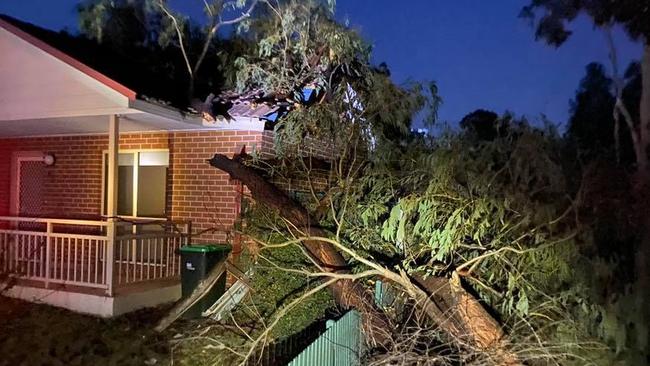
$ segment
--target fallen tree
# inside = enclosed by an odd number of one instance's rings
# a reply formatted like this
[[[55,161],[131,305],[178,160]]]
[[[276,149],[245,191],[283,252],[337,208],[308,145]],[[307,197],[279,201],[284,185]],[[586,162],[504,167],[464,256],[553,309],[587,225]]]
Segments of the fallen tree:
[[[306,209],[292,200],[282,191],[264,179],[261,174],[240,162],[247,156],[243,152],[230,159],[222,154],[216,154],[210,161],[211,165],[228,173],[232,178],[240,181],[247,186],[256,201],[278,211],[279,215],[287,220],[293,225],[300,236],[324,237],[328,234],[320,227],[312,225],[314,222]],[[333,283],[330,288],[337,303],[344,308],[355,308],[367,314],[373,314],[370,319],[365,319],[368,330],[372,330],[372,339],[380,344],[388,338],[380,330],[388,329],[388,320],[380,314],[374,306],[373,295],[352,280],[341,280]],[[331,244],[318,240],[304,240],[303,244],[308,253],[324,270],[336,273],[345,273],[349,270],[346,260]]]
[[[499,324],[483,307],[475,298],[464,290],[457,275],[450,280],[443,277],[427,277],[417,275],[412,278],[405,273],[397,273],[389,269],[360,257],[355,253],[333,240],[327,240],[328,233],[316,225],[305,208],[291,199],[282,191],[266,180],[259,172],[243,163],[247,156],[243,150],[231,159],[221,154],[216,154],[208,161],[212,166],[228,173],[232,179],[236,179],[248,187],[254,200],[274,210],[294,228],[295,236],[305,238],[299,241],[311,256],[324,270],[335,273],[347,273],[349,269],[342,251],[376,270],[386,279],[398,285],[422,308],[431,321],[438,326],[452,343],[464,348],[469,348],[491,354],[495,363],[503,365],[516,365],[520,363],[516,355],[509,351],[507,340]],[[333,280],[329,287],[337,303],[344,308],[355,308],[368,316],[366,329],[376,330],[372,333],[372,339],[380,345],[390,339],[388,333],[377,332],[377,330],[389,330],[387,318],[374,307],[374,298],[359,283],[349,279]]]

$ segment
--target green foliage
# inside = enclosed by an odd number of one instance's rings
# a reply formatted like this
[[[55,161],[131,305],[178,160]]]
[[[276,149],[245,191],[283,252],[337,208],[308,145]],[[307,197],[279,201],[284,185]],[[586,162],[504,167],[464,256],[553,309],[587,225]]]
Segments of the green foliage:
[[[582,274],[594,273],[588,267],[593,263],[582,256],[583,242],[588,239],[589,230],[578,225],[575,206],[568,193],[560,154],[561,139],[553,128],[539,129],[528,126],[525,122],[506,117],[508,125],[504,132],[488,140],[477,140],[471,131],[466,134],[452,134],[410,141],[407,149],[395,149],[393,144],[380,144],[363,172],[355,180],[339,183],[344,189],[333,195],[333,213],[320,224],[335,231],[338,222],[345,221],[340,238],[345,244],[389,268],[441,276],[460,272],[470,290],[476,293],[504,324],[514,342],[520,342],[524,358],[548,357],[578,363],[593,360],[605,365],[626,358],[624,352],[630,345],[629,327],[619,316],[632,309],[621,301],[608,307],[601,305],[591,294],[592,285]],[[597,338],[622,351],[617,355],[597,340]],[[538,348],[525,348],[529,342],[537,343]]]
[[[237,71],[237,84],[239,91],[258,87],[271,95],[283,96],[296,103],[297,109],[275,124],[277,152],[279,156],[306,154],[299,151],[305,137],[327,142],[337,156],[349,156],[351,148],[358,148],[356,153],[371,146],[380,138],[398,140],[408,136],[412,118],[417,113],[424,110],[427,121],[433,123],[438,107],[441,103],[435,83],[426,84],[411,82],[399,87],[391,81],[386,67],[374,68],[369,64],[371,48],[355,31],[335,22],[332,2],[315,0],[303,1],[290,0],[268,5],[266,15],[256,18],[252,23],[248,36],[257,43],[254,51],[235,60]],[[304,88],[313,89],[317,100],[308,108],[300,108]]]
[[[253,327],[258,329],[261,322],[267,322],[277,316],[277,312],[287,307],[305,292],[320,284],[319,280],[305,276],[304,271],[309,270],[312,265],[303,254],[298,244],[286,246],[263,248],[251,242],[244,253],[244,257],[248,258],[248,266],[253,272],[251,297],[236,309],[235,318],[241,323],[259,324]],[[300,331],[316,321],[324,318],[327,311],[336,306],[329,291],[320,291],[297,304],[284,315],[270,333],[271,338],[284,338]],[[246,235],[262,241],[268,245],[277,245],[283,243],[287,239],[276,226],[279,219],[276,214],[260,206],[252,205],[247,208],[244,214],[245,220],[248,223],[244,229]]]
[[[569,203],[564,196],[562,172],[551,151],[552,146],[545,131],[539,131],[522,124],[507,136],[490,143],[470,144],[462,135],[436,141],[429,149],[407,151],[400,159],[406,165],[388,180],[379,165],[390,163],[380,161],[368,168],[362,180],[368,179],[368,184],[359,188],[365,193],[357,204],[363,219],[359,224],[365,226],[374,225],[380,229],[380,237],[404,257],[401,266],[413,271],[424,271],[439,275],[449,273],[460,266],[471,274],[470,283],[475,276],[482,283],[476,289],[486,301],[506,315],[516,312],[527,314],[529,301],[535,296],[553,290],[553,286],[563,283],[571,275],[567,260],[574,254],[570,231],[559,223]],[[391,205],[390,210],[376,210],[377,205]]]
[[[310,265],[301,260],[305,258],[296,246],[279,249],[274,249],[263,255],[274,264],[260,258],[258,264],[253,267],[254,271],[252,293],[252,299],[248,302],[239,307],[239,311],[250,312],[249,307],[254,307],[263,319],[272,319],[279,310],[285,307],[294,300],[313,287],[321,283],[299,274],[289,272],[285,269],[295,269],[308,267]],[[330,293],[326,291],[321,291],[298,304],[287,313],[273,329],[270,334],[272,338],[284,338],[300,331],[316,321],[325,317],[327,311],[335,306]],[[282,267],[283,269],[276,268],[275,265]]]
[[[309,84],[325,87],[333,80],[326,79],[324,71],[342,67],[347,72],[352,72],[353,62],[363,68],[367,62],[370,48],[356,33],[343,28],[333,20],[333,3],[315,0],[302,1],[290,0],[268,5],[266,10],[268,16],[261,17],[251,26],[251,34],[257,42],[257,53],[238,59],[237,64],[239,69],[238,86],[240,90],[246,90],[252,87],[259,87],[266,91],[284,95],[293,96],[294,92]]]

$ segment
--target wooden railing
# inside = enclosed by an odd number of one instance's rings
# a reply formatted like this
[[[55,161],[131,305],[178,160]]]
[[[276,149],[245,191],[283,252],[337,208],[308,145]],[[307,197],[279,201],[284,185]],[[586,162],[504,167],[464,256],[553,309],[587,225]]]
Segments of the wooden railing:
[[[104,289],[110,296],[116,286],[138,282],[178,277],[180,273],[180,265],[177,250],[189,242],[190,224],[186,223],[177,224],[164,221],[134,221],[117,223],[116,237],[109,237],[107,227],[113,223],[102,221],[12,217],[0,216],[0,281],[7,277],[41,282],[47,288],[54,284]]]

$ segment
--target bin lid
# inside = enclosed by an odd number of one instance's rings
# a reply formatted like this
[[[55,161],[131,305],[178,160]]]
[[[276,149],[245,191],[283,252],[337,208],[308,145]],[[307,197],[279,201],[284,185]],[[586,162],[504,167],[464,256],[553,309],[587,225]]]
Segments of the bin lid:
[[[204,245],[196,245],[184,246],[180,248],[180,252],[197,252],[201,253],[221,251],[230,251],[231,249],[230,245],[220,244],[208,244]]]

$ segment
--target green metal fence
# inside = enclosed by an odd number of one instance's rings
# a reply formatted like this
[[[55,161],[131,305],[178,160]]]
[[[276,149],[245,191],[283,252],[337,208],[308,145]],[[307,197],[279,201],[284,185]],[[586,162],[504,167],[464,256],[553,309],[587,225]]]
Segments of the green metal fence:
[[[347,313],[341,318],[337,320],[329,320],[327,323],[327,330],[314,341],[287,365],[289,366],[355,366],[360,365],[360,361],[362,350],[362,343],[361,318],[357,311],[352,310]]]

